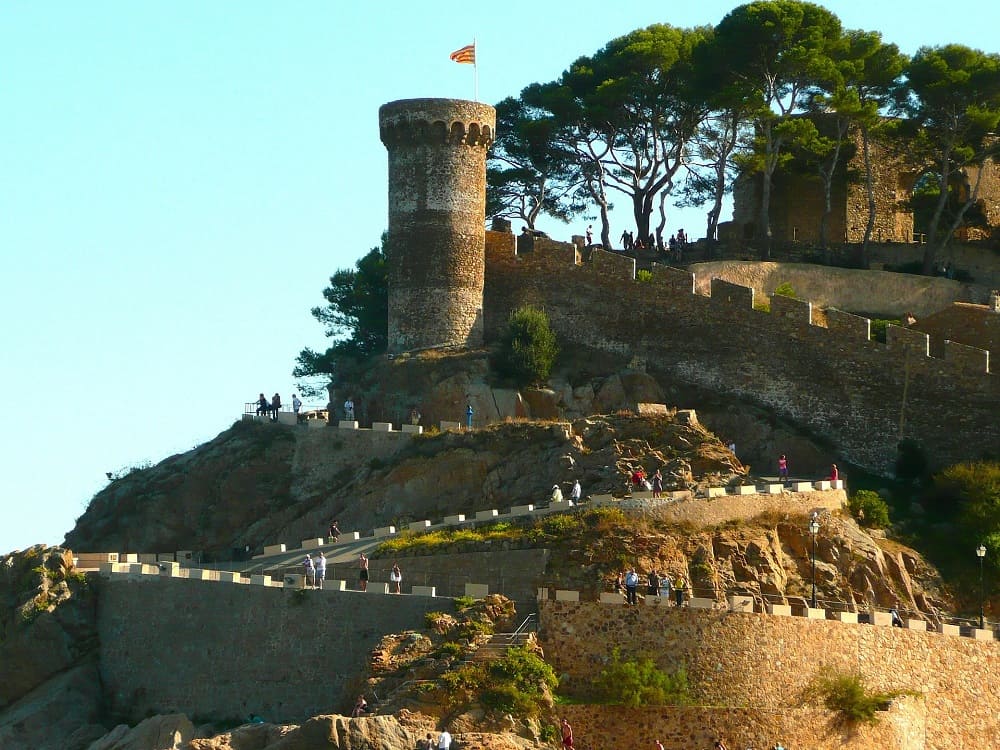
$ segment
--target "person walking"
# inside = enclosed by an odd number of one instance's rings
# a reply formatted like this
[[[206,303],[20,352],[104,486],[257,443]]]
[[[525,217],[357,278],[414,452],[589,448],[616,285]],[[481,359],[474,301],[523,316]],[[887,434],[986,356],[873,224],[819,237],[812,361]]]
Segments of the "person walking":
[[[449,750],[452,740],[451,736],[447,729],[443,729],[439,736],[437,746],[439,750]]]
[[[561,722],[561,731],[562,743],[564,750],[573,750],[574,746],[573,732],[571,726],[566,718],[563,718]]]
[[[578,505],[581,499],[582,491],[580,483],[578,479],[575,480],[571,491],[570,500],[570,505],[573,506]]]
[[[778,461],[778,471],[779,479],[784,482],[788,482],[788,462],[785,454],[780,454]]]
[[[467,429],[471,431],[473,424],[473,420],[474,410],[470,402],[466,408],[467,425]]]

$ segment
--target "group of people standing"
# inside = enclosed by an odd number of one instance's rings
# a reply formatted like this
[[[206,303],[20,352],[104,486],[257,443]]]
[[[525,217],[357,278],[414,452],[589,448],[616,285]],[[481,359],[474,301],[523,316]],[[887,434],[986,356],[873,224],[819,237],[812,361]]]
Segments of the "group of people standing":
[[[280,394],[275,393],[269,402],[264,393],[260,393],[257,402],[256,416],[270,416],[272,421],[276,421],[282,406]],[[303,402],[298,398],[297,394],[293,394],[292,399],[293,412],[298,416]]]
[[[672,595],[676,606],[682,606],[689,591],[689,585],[684,575],[679,574],[674,577],[651,570],[646,577],[647,583],[646,596],[660,596],[668,598]],[[617,574],[616,589],[623,594],[627,605],[638,605],[638,590],[640,582],[640,576],[633,566],[625,572]]]
[[[322,589],[326,574],[327,564],[325,556],[320,551],[312,558],[306,554],[302,563],[306,588],[314,588]]]

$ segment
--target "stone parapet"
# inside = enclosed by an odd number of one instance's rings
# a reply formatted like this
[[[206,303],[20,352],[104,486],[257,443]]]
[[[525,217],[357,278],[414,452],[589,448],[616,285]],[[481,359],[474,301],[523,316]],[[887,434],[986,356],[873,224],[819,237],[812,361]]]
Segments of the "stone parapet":
[[[646,651],[659,668],[672,672],[684,665],[692,690],[705,705],[746,707],[761,717],[800,706],[800,695],[823,673],[858,673],[872,691],[919,691],[919,703],[926,703],[928,723],[920,738],[928,748],[991,746],[1000,728],[1000,694],[981,688],[1000,680],[1000,643],[905,629],[812,619],[684,608],[615,608],[587,602],[541,601],[539,607],[541,645],[550,664],[562,677],[561,686],[569,695],[589,684],[593,674],[605,664],[610,643],[661,644]],[[840,748],[844,737],[824,726],[820,735],[826,744],[806,744],[802,747]],[[732,734],[726,740],[755,741],[764,739]],[[624,721],[617,734],[621,743],[629,723]],[[905,750],[923,746],[904,745]]]

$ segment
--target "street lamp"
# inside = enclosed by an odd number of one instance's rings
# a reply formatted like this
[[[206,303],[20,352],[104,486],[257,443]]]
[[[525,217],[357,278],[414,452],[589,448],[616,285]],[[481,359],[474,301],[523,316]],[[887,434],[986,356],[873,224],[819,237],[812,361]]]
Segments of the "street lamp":
[[[808,529],[812,538],[812,556],[812,586],[811,607],[815,609],[817,607],[816,584],[816,537],[820,527],[817,514],[813,513]]]
[[[977,547],[976,552],[979,559],[980,567],[980,605],[979,628],[983,630],[985,626],[984,609],[984,601],[985,597],[984,592],[984,585],[983,566],[986,549],[982,544]]]

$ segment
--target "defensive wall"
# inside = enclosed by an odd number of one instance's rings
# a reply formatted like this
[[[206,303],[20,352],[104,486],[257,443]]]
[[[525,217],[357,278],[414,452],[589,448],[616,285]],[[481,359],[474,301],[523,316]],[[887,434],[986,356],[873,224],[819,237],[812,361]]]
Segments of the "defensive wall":
[[[660,717],[637,710],[620,726],[625,733],[662,732],[667,749],[687,747],[708,732],[745,742],[793,738],[798,746],[824,748],[839,735],[849,748],[864,739],[898,749],[988,746],[1000,730],[1000,696],[990,688],[1000,676],[1000,645],[989,630],[960,631],[957,626],[940,624],[940,632],[927,632],[924,620],[908,620],[904,629],[890,627],[887,612],[871,613],[873,624],[857,624],[858,613],[807,609],[795,618],[787,605],[767,605],[767,613],[755,613],[751,597],[730,596],[727,610],[711,600],[691,599],[684,608],[669,607],[666,599],[648,596],[643,607],[622,607],[620,595],[602,594],[600,603],[580,602],[577,591],[556,591],[554,602],[545,588],[539,592],[540,638],[547,658],[571,692],[599,672],[616,645],[626,654],[646,653],[665,669],[686,668],[700,709],[660,709]],[[98,626],[101,681],[113,716],[134,722],[151,713],[186,712],[219,719],[244,717],[253,712],[275,721],[296,721],[310,715],[347,709],[355,691],[360,690],[369,654],[383,634],[420,628],[427,612],[449,608],[429,590],[402,597],[387,594],[387,584],[373,582],[368,593],[347,591],[340,580],[320,591],[303,591],[299,582],[227,578],[216,571],[189,571],[185,580],[151,565],[110,566],[98,585]],[[921,695],[903,700],[884,716],[882,729],[844,735],[830,712],[802,706],[802,692],[824,668],[859,672],[874,689],[913,691]],[[599,707],[590,719],[577,715],[577,732],[591,742],[603,731]],[[467,595],[483,596],[485,587],[469,586]]]
[[[295,722],[319,714],[348,711],[371,652],[384,634],[422,627],[425,612],[444,609],[441,600],[427,596],[397,596],[346,591],[333,593],[256,585],[236,585],[159,576],[113,575],[100,586],[98,604],[101,679],[113,716],[134,723],[153,713],[177,713],[243,720],[252,712],[274,722]]]
[[[778,740],[785,748],[820,750],[925,750],[926,706],[921,698],[908,697],[894,702],[888,711],[881,713],[878,723],[846,726],[838,714],[822,708],[791,708],[781,709],[697,707],[664,707],[634,708],[599,705],[565,705],[559,707],[559,713],[567,718],[573,728],[577,746],[590,748],[613,747],[643,748],[653,746],[658,739],[666,750],[688,750],[692,748],[711,748],[716,739],[721,738],[731,750],[747,748],[771,749]]]
[[[686,669],[698,703],[720,708],[712,719],[703,718],[707,727],[735,731],[739,724],[726,716],[736,709],[748,709],[751,714],[800,710],[804,693],[817,675],[829,669],[837,673],[859,673],[870,688],[881,691],[914,691],[921,694],[926,714],[915,705],[909,730],[921,736],[910,737],[911,743],[867,746],[931,749],[993,747],[1000,734],[1000,694],[994,688],[1000,678],[1000,642],[952,637],[920,630],[819,619],[706,609],[662,607],[624,607],[619,604],[540,600],[540,637],[547,659],[568,689],[585,685],[608,662],[612,648],[618,645],[624,654],[646,654],[665,670]],[[750,736],[730,734],[731,747],[744,747],[747,741],[763,742]],[[789,747],[828,747],[801,740]],[[784,738],[770,735],[770,743]],[[660,722],[672,716],[665,712]]]
[[[839,453],[854,463],[883,473],[892,469],[899,437],[916,437],[927,449],[933,463],[941,464],[995,452],[1000,444],[1000,379],[990,373],[989,352],[949,342],[943,359],[930,357],[927,335],[894,325],[887,330],[887,345],[871,340],[869,320],[834,310],[825,310],[825,326],[815,324],[811,303],[774,296],[770,313],[754,310],[754,290],[714,279],[710,296],[695,294],[693,273],[653,264],[651,281],[636,282],[634,259],[596,249],[585,262],[571,244],[536,241],[534,251],[517,256],[514,235],[487,231],[484,305],[487,339],[496,339],[513,308],[529,303],[545,309],[565,348],[576,346],[620,355],[625,361],[638,354],[649,368],[666,376],[768,407],[778,414],[830,439]]]

